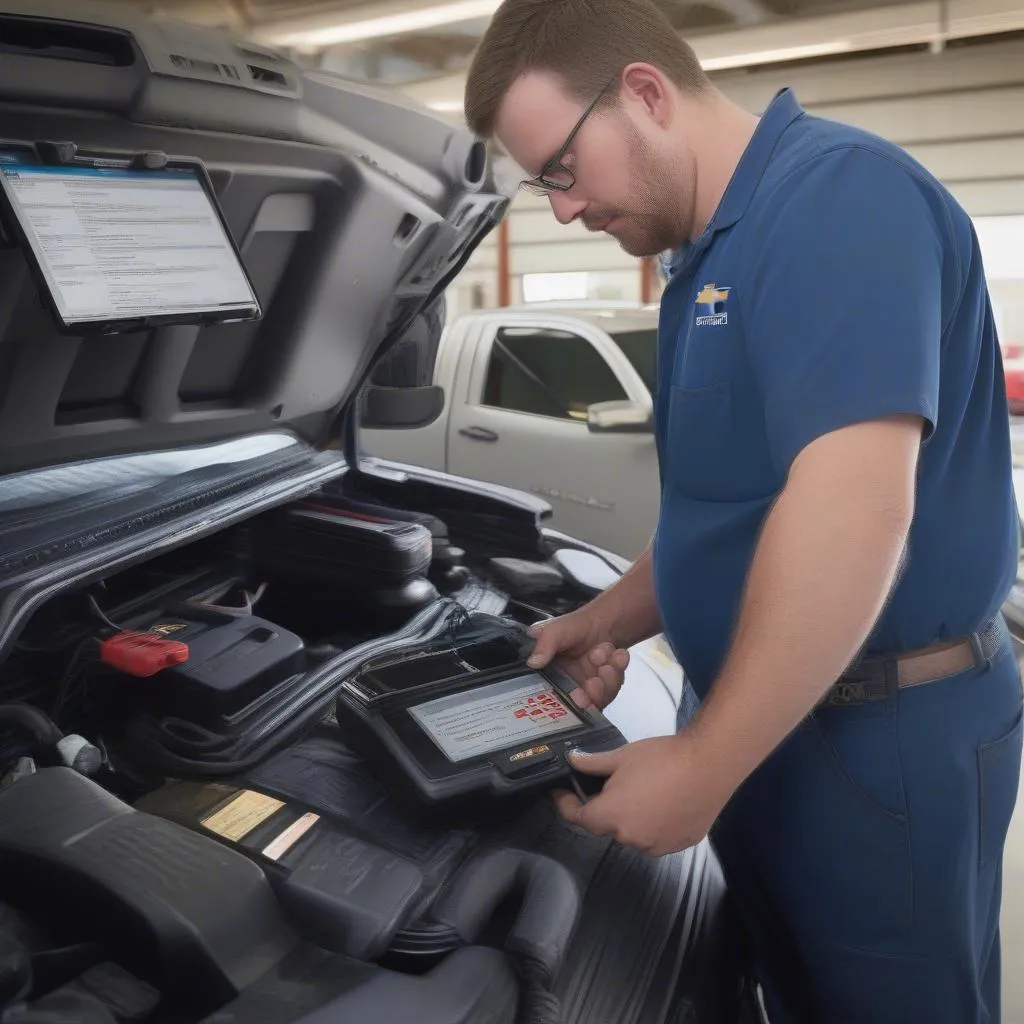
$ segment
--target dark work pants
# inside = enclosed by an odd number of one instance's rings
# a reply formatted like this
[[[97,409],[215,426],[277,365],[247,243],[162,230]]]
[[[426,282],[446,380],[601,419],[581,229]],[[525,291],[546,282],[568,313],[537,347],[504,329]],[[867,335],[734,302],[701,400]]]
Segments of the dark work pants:
[[[820,710],[810,717],[739,791],[711,835],[754,945],[771,1024],[997,1024],[1000,1020],[999,919],[1003,847],[1018,791],[1022,741],[1020,675],[1008,636],[989,668],[901,691],[885,702]]]

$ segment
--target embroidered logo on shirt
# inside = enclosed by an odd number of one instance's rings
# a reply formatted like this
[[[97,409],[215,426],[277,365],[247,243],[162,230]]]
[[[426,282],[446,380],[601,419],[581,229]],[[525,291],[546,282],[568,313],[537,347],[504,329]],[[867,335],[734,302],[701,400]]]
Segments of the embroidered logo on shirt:
[[[725,326],[728,322],[728,314],[726,307],[730,295],[731,287],[720,287],[711,282],[705,285],[697,296],[696,301],[697,316],[695,322],[696,326]]]

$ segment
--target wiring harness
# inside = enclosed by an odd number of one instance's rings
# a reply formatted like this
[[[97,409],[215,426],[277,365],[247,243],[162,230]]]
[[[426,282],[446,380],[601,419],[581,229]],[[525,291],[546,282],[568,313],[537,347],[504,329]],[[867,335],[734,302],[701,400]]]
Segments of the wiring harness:
[[[425,645],[448,637],[453,644],[460,633],[475,626],[475,618],[453,600],[441,599],[419,614],[400,630],[333,655],[314,670],[287,681],[258,701],[250,712],[223,731],[214,731],[179,718],[142,716],[128,724],[124,747],[129,756],[147,769],[181,777],[224,777],[250,770],[276,750],[293,741],[327,716],[342,684],[367,658],[421,648]]]

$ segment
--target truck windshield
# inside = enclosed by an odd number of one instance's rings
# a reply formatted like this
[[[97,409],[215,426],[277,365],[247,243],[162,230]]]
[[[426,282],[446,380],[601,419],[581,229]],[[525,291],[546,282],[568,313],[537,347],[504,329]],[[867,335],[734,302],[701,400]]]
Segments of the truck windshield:
[[[630,362],[649,390],[653,395],[655,389],[657,338],[657,331],[653,329],[612,332],[611,336]]]

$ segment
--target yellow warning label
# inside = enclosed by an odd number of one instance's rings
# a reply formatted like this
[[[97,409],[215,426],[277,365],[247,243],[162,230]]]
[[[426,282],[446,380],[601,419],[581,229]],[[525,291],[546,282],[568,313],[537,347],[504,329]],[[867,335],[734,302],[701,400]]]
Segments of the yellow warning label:
[[[242,791],[225,806],[202,820],[202,824],[210,831],[228,840],[239,841],[279,810],[285,806],[284,802],[254,791]]]

